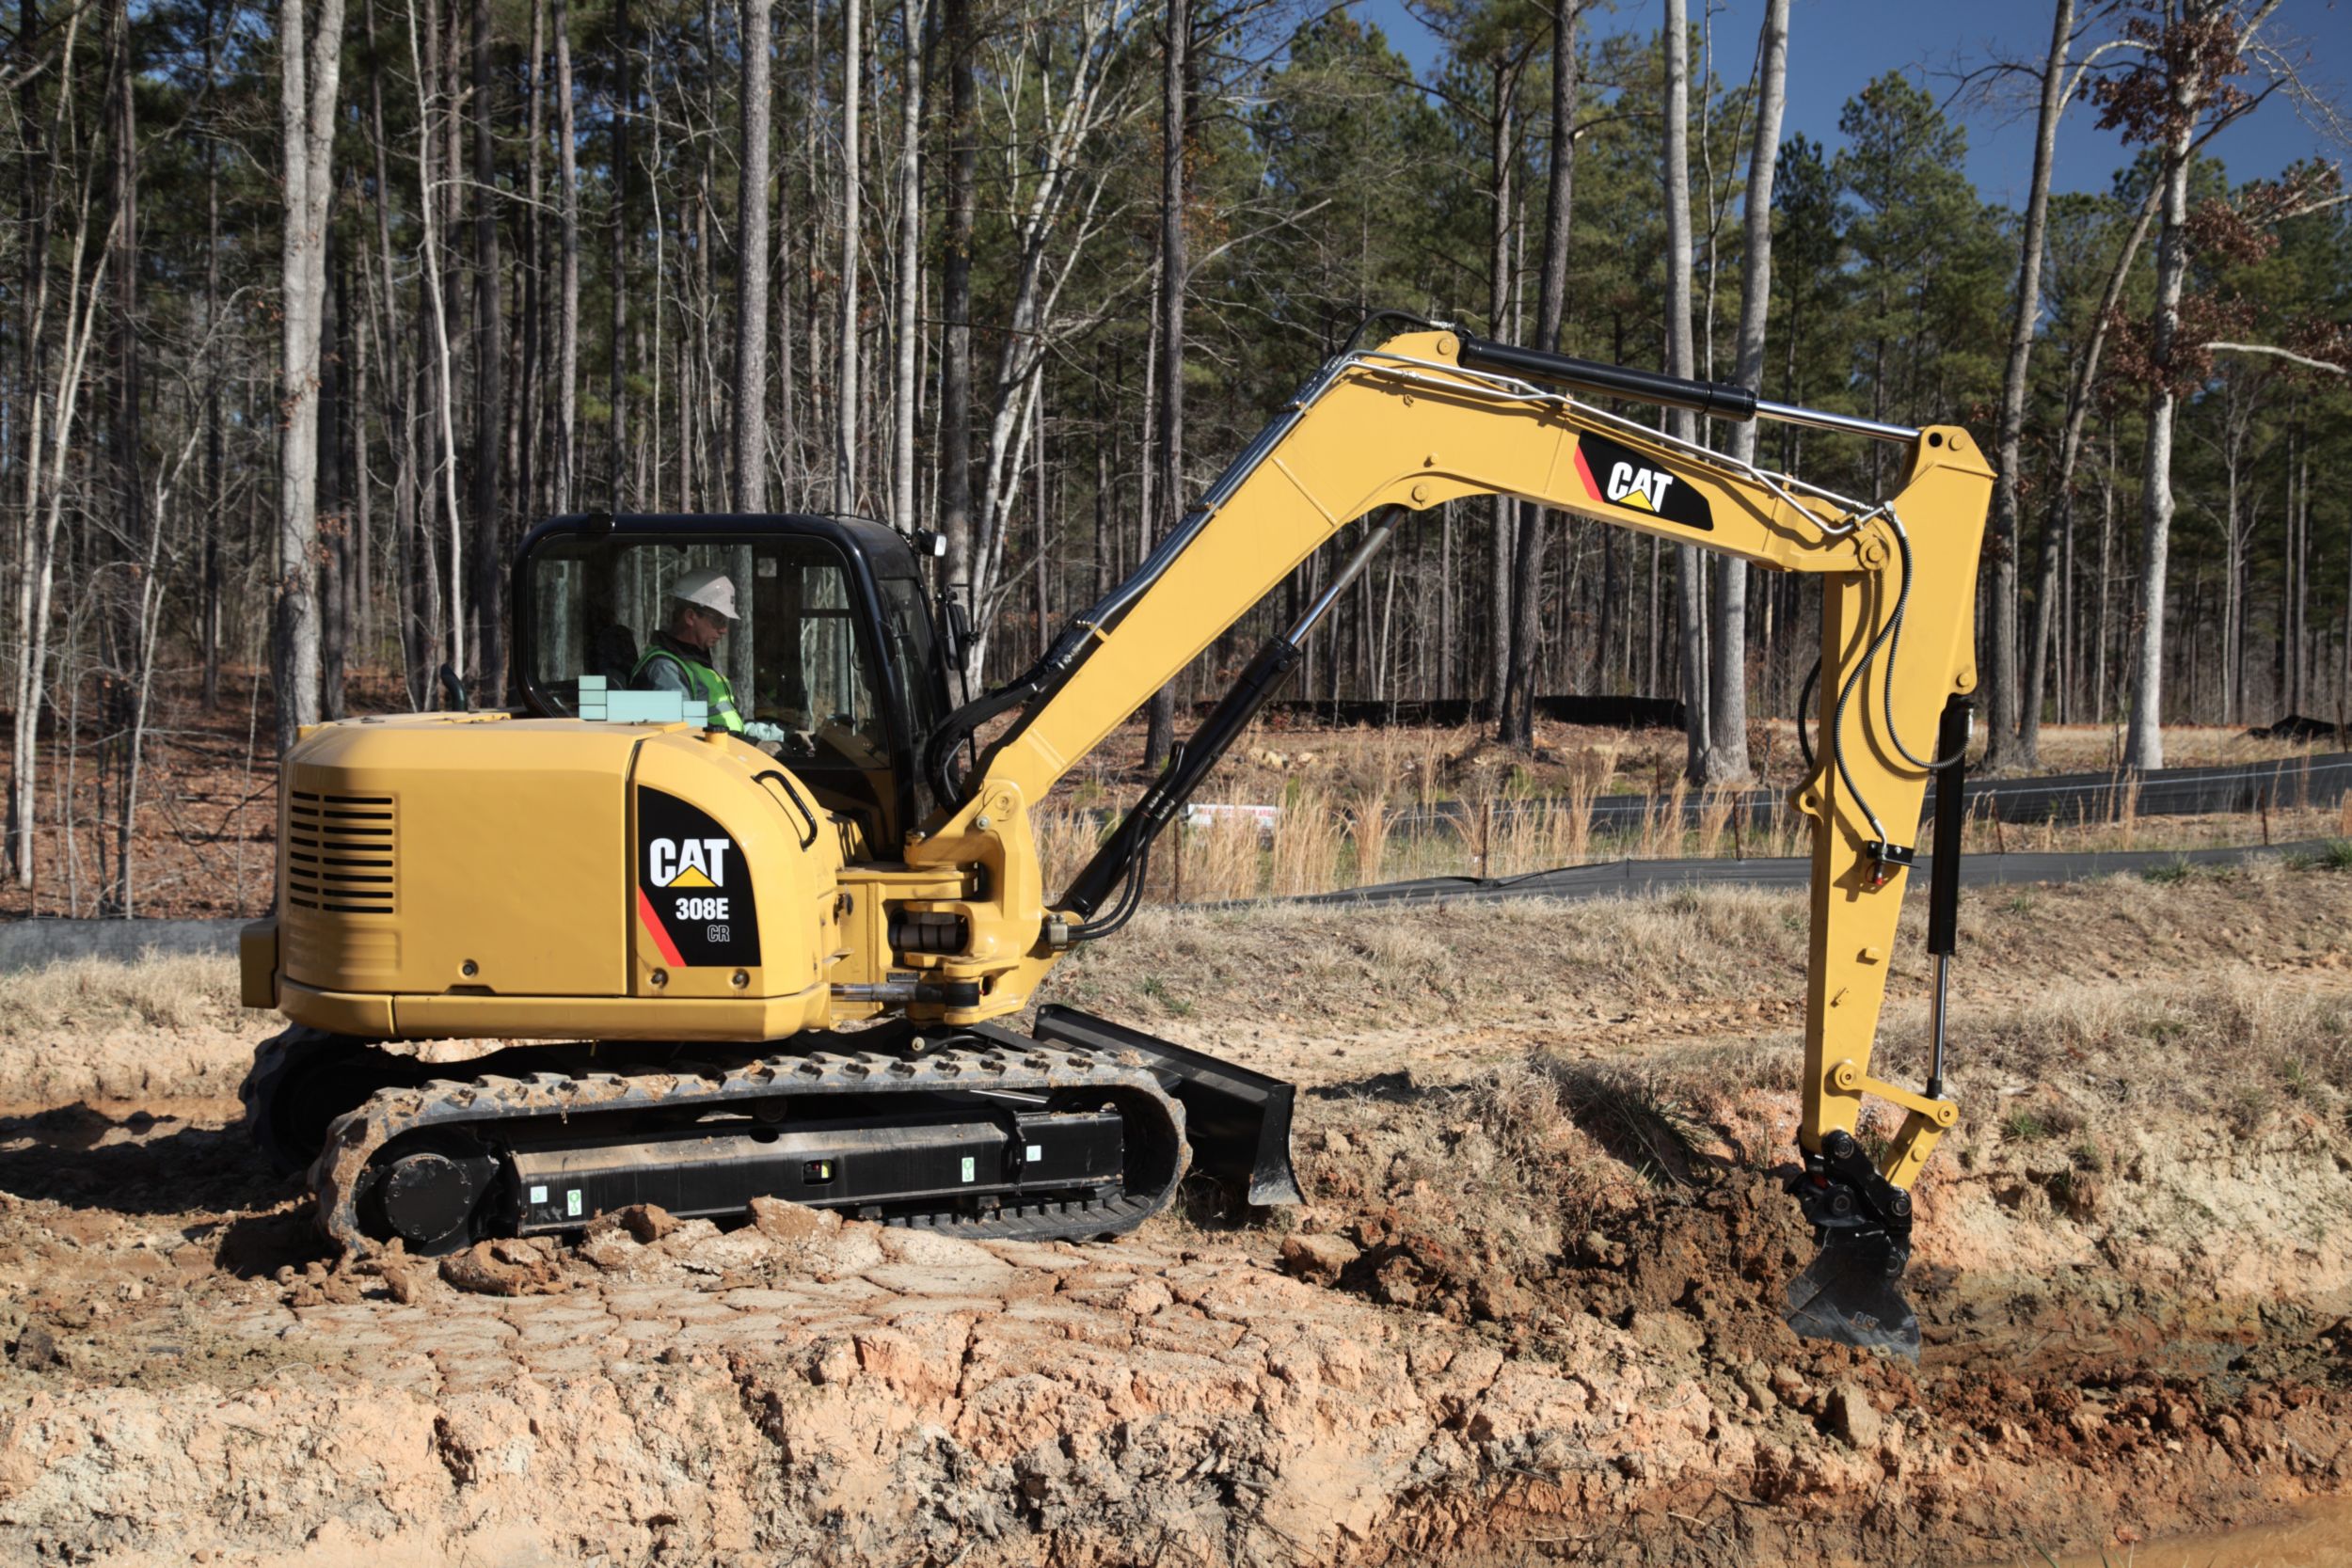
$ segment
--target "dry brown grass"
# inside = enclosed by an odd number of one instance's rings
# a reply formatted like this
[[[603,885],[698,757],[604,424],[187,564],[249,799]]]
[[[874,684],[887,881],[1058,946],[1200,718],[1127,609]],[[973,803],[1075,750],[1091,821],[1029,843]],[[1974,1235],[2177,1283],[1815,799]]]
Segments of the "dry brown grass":
[[[2081,1085],[2069,1097],[2031,1091],[2021,1116],[2034,1127],[2063,1130],[2064,1122],[2111,1123],[2122,1107],[2208,1116],[2248,1133],[2290,1101],[2340,1124],[2352,1105],[2352,997],[2280,985],[2252,974],[2229,974],[2181,984],[2122,986],[2094,979],[2059,980],[2032,1000],[1978,1016],[1971,1025],[1967,1053],[1975,1082],[2021,1089],[2060,1081]],[[1915,1070],[1924,1054],[1915,1039],[1888,1053],[1890,1066]],[[1979,1124],[1994,1124],[1994,1105],[1980,1101],[1975,1112]]]
[[[1412,1229],[1467,1266],[1535,1282],[1657,1194],[1708,1182],[1724,1159],[1759,1169],[1786,1160],[1788,1149],[1757,1141],[1754,1089],[1792,1101],[1802,1074],[1802,1031],[1734,1006],[1697,1009],[1697,1027],[1677,1023],[1675,999],[1735,999],[1767,986],[1801,991],[1802,901],[1713,890],[1679,898],[1579,906],[1483,905],[1437,913],[1364,911],[1357,924],[1295,932],[1257,910],[1222,917],[1205,936],[1252,955],[1228,980],[1281,972],[1296,939],[1321,954],[1278,1015],[1263,995],[1200,997],[1196,1024],[1280,1017],[1279,1031],[1317,1035],[1309,1006],[1370,1006],[1384,1034],[1415,1017],[1402,976],[1452,977],[1440,1014],[1451,1025],[1487,1016],[1520,1020],[1486,1054],[1431,1053],[1364,1062],[1355,1035],[1343,1062],[1326,1063],[1302,1124],[1300,1168],[1319,1203],[1339,1213],[1409,1213]],[[2147,982],[2171,920],[2249,931],[2268,958],[2321,946],[2341,956],[2352,875],[2271,863],[2246,873],[2169,885],[2125,878],[2062,888],[1971,892],[1963,905],[1972,970],[2000,984],[1965,996],[1957,1078],[1964,1117],[1946,1146],[1953,1169],[2009,1172],[2030,1200],[2087,1221],[2114,1183],[2169,1182],[2182,1161],[2347,1157],[2352,1145],[2352,994],[2280,983],[2249,964]],[[1922,974],[1901,973],[1874,1071],[1915,1083],[1925,1065]],[[1183,916],[1156,915],[1154,978],[1164,990],[1182,989],[1188,932]],[[1580,1032],[1569,1022],[1624,1006],[1629,1028]],[[1883,1109],[1865,1127],[1889,1132],[1897,1115]],[[2120,961],[2115,945],[2137,941],[2147,951]]]
[[[1202,800],[1273,802],[1296,780],[1312,780],[1340,800],[1354,800],[1388,778],[1391,803],[1428,804],[1467,796],[1470,773],[1501,761],[1522,775],[1532,794],[1568,797],[1597,752],[1613,753],[1613,776],[1603,790],[1664,792],[1684,761],[1684,740],[1678,732],[1563,725],[1539,720],[1533,754],[1502,754],[1480,726],[1331,729],[1321,725],[1275,720],[1259,722],[1213,774]],[[2336,742],[2296,743],[2254,739],[2234,729],[2175,726],[2165,730],[2166,762],[2171,767],[2243,764],[2333,752]],[[1092,805],[1140,787],[1143,727],[1139,721],[1120,729],[1057,789],[1056,800]],[[2045,772],[2111,771],[2120,762],[2119,733],[2113,726],[2043,726],[2041,744]],[[1793,787],[1802,764],[1793,726],[1783,719],[1753,721],[1750,742],[1761,788]],[[2304,805],[2290,794],[2282,804]]]
[[[2271,760],[2338,750],[2332,739],[2315,743],[2256,738],[2240,729],[2217,726],[2166,725],[2163,735],[2167,767],[2218,766]],[[2040,757],[2045,772],[2110,771],[2122,766],[2122,733],[2117,727],[2095,725],[2044,726],[2041,732]]]
[[[1359,796],[1349,815],[1352,884],[1361,886],[1377,884],[1383,879],[1391,826],[1388,803],[1380,793]]]
[[[1319,784],[1300,784],[1291,792],[1273,835],[1271,861],[1271,891],[1278,896],[1327,892],[1337,887],[1337,869],[1343,834],[1330,797]]]
[[[1699,858],[1716,858],[1724,847],[1731,815],[1738,803],[1737,792],[1710,788],[1703,795],[1699,810],[1693,851]]]
[[[1049,808],[1032,814],[1031,824],[1048,897],[1057,896],[1090,859],[1098,847],[1101,825],[1097,818],[1083,811]]]
[[[1734,822],[1729,792],[1702,795],[1694,825],[1677,828],[1673,814],[1689,808],[1687,791],[1651,798],[1638,828],[1602,835],[1593,830],[1594,794],[1526,800],[1493,791],[1444,817],[1406,819],[1376,793],[1354,795],[1343,806],[1317,783],[1294,784],[1280,831],[1269,835],[1247,817],[1225,815],[1183,830],[1181,890],[1175,873],[1178,833],[1171,829],[1156,850],[1148,897],[1155,901],[1216,902],[1447,876],[1507,877],[1627,857],[1788,858],[1811,852],[1810,823],[1783,810]],[[2276,808],[2265,814],[2153,817],[2138,814],[2129,794],[2118,806],[2093,821],[2002,824],[1984,811],[1971,816],[1965,832],[1969,851],[2189,849],[2352,836],[2352,806]],[[1058,892],[1093,851],[1101,827],[1083,813],[1047,808],[1033,820],[1050,892]],[[1310,886],[1319,865],[1326,879]]]
[[[162,1030],[235,1026],[251,1019],[240,1009],[237,962],[230,955],[152,955],[136,961],[91,958],[73,958],[0,976],[0,1037],[41,1035],[76,1027],[102,1028],[133,1023]]]
[[[1236,812],[1215,816],[1203,824],[1184,830],[1195,846],[1189,866],[1197,873],[1197,881],[1188,884],[1195,898],[1206,902],[1257,897],[1260,891],[1264,856],[1263,832],[1255,819]]]
[[[1215,910],[1146,907],[1116,941],[1077,950],[1057,967],[1045,999],[1099,1005],[1112,1016],[1159,1006],[1147,979],[1186,998],[1216,998],[1217,1015],[1239,1022],[1287,1015],[1392,1026],[1568,1013],[1585,1017],[1600,999],[1648,993],[1695,997],[1801,993],[1804,944],[1801,899],[1752,890],[1706,890],[1645,900],[1601,900],[1573,905],[1533,899],[1439,907],[1239,905]]]
[[[1689,787],[1687,777],[1677,771],[1670,790],[1661,795],[1655,792],[1646,797],[1640,830],[1638,856],[1646,859],[1677,856],[1680,853],[1683,841],[1683,824]]]
[[[1544,868],[1545,821],[1551,810],[1549,801],[1497,801],[1490,805],[1491,825],[1488,831],[1492,847],[1486,874],[1491,877],[1511,877]]]
[[[1388,844],[1391,829],[1391,801],[1396,792],[1399,762],[1393,735],[1387,735],[1373,752],[1374,767],[1371,779],[1356,792],[1349,814],[1352,885],[1370,885],[1381,882],[1388,855]]]
[[[1608,791],[1618,766],[1620,747],[1613,745],[1587,751],[1569,779],[1564,820],[1566,835],[1563,846],[1564,864],[1581,864],[1591,851],[1593,813],[1597,800]]]

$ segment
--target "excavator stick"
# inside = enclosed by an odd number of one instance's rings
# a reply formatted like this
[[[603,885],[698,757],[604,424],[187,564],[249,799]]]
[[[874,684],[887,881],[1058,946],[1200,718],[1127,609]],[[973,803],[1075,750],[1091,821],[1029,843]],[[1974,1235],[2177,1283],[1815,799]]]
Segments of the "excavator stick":
[[[1911,1252],[1912,1195],[1882,1176],[1849,1132],[1834,1130],[1824,1134],[1820,1152],[1810,1155],[1790,1188],[1820,1243],[1814,1259],[1788,1285],[1786,1320],[1800,1336],[1917,1358],[1921,1340],[1915,1312],[1899,1287]],[[1964,774],[1972,708],[1968,696],[1949,698],[1940,721],[1936,755],[1944,760],[1935,794],[1928,942],[1934,967],[1930,1073],[1922,1100],[1930,1105],[1943,1102],[1949,964],[1957,945],[1957,910],[1965,803]],[[1889,1169],[1916,1169],[1942,1131],[1937,1117],[1915,1107],[1906,1115]]]

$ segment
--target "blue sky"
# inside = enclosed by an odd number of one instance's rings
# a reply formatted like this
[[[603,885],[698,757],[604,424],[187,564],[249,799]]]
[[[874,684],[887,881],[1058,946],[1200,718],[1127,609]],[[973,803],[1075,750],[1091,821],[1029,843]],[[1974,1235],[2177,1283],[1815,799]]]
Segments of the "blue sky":
[[[1787,133],[1801,132],[1835,150],[1843,102],[1879,73],[1902,67],[1942,98],[1961,71],[1997,54],[2040,61],[2047,51],[2053,10],[2049,0],[1792,0]],[[2281,95],[2217,137],[2211,148],[2235,180],[2272,175],[2297,158],[2318,156],[2341,163],[2352,157],[2352,151],[2307,123]],[[2285,0],[2265,36],[2291,47],[2308,80],[2333,102],[2352,105],[2352,0]],[[1983,198],[2022,207],[2031,166],[2034,103],[2024,95],[2010,116],[1973,110],[1960,115],[1970,130],[1968,171]],[[2115,134],[2097,130],[2093,106],[2072,103],[2060,133],[2054,183],[2061,190],[2104,190],[2129,155]],[[1714,0],[1715,72],[1726,82],[1745,82],[1752,67],[1763,0]],[[1396,0],[1360,0],[1359,16],[1377,24],[1420,71],[1431,70],[1439,54],[1438,40]],[[1658,0],[1620,0],[1586,24],[1595,34],[1655,31],[1663,12]],[[1687,0],[1694,23],[1707,0]]]

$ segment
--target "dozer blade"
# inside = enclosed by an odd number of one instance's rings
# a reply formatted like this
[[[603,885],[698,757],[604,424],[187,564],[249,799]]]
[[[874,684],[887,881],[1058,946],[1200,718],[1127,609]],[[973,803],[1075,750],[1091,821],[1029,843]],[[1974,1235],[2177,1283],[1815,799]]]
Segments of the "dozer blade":
[[[1788,1285],[1786,1320],[1801,1338],[1828,1340],[1917,1360],[1921,1339],[1915,1313],[1900,1289],[1900,1277],[1908,1259],[1908,1247],[1876,1227],[1829,1229],[1814,1259]]]
[[[1040,1040],[1057,1041],[1119,1057],[1131,1054],[1158,1078],[1167,1093],[1184,1105],[1193,1172],[1210,1178],[1254,1207],[1302,1203],[1289,1150],[1295,1086],[1250,1069],[1061,1005],[1040,1007],[1034,1033]]]

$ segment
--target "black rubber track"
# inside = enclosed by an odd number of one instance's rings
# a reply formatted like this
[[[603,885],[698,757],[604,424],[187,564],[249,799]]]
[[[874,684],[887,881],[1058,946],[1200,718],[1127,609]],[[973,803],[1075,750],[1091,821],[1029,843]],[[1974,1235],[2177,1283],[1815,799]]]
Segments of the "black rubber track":
[[[370,1253],[388,1240],[368,1234],[361,1219],[361,1199],[379,1155],[414,1133],[571,1117],[608,1118],[750,1107],[757,1102],[888,1094],[1100,1092],[1119,1104],[1128,1118],[1128,1188],[1100,1200],[1050,1197],[974,1215],[958,1210],[895,1214],[890,1221],[976,1238],[1035,1240],[1088,1240],[1129,1231],[1171,1200],[1188,1162],[1184,1109],[1146,1068],[1104,1053],[1052,1045],[984,1025],[972,1031],[973,1044],[914,1053],[789,1053],[750,1059],[721,1071],[655,1070],[493,1075],[385,1088],[334,1122],[310,1173],[324,1228],[347,1253]]]

